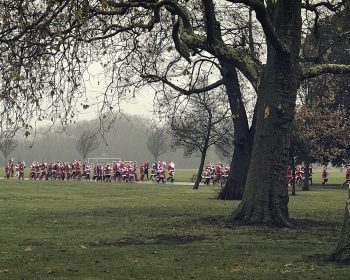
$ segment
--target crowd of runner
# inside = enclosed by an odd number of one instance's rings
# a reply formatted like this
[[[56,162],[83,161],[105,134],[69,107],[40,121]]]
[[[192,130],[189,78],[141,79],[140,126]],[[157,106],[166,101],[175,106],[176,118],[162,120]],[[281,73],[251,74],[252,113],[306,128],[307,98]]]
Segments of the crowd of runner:
[[[296,166],[295,171],[295,182],[297,185],[301,185],[305,180],[305,168],[304,164],[301,164]],[[322,183],[323,187],[328,181],[329,177],[329,172],[327,167],[325,166],[322,171],[321,175]],[[350,166],[345,167],[345,180],[343,184],[342,182],[342,186],[344,186],[350,182]],[[290,185],[292,185],[294,177],[293,174],[292,169],[289,165],[287,172],[287,177],[289,186]],[[311,164],[309,167],[309,179],[311,186],[312,184],[312,178],[313,172]]]
[[[121,182],[142,181],[149,179],[164,183],[168,181],[174,182],[175,169],[175,165],[172,161],[168,164],[162,160],[152,165],[151,170],[147,161],[141,164],[139,169],[139,173],[137,173],[137,162],[120,160],[102,164],[100,163],[91,164],[85,161],[75,160],[71,162],[64,162],[58,161],[52,162],[40,161],[42,162],[33,161],[29,167],[29,179],[34,180],[79,180],[83,179],[103,182],[104,181],[111,182],[112,180]],[[21,161],[16,164],[11,160],[9,160],[5,167],[5,178],[8,179],[15,176],[19,179],[24,179],[26,166],[25,162]]]
[[[211,181],[214,185],[216,183],[220,183],[222,184],[225,182],[229,175],[230,171],[230,165],[225,165],[219,162],[215,165],[214,164],[213,166],[211,162],[208,162],[208,163],[205,167],[201,178],[203,183],[207,185],[209,185]]]
[[[167,163],[161,160],[155,163],[150,167],[147,161],[143,162],[139,168],[139,172],[137,172],[137,162],[120,160],[103,164],[99,163],[91,164],[85,161],[75,160],[71,162],[64,162],[58,161],[52,162],[40,161],[42,162],[33,161],[30,165],[29,179],[34,180],[79,180],[84,179],[90,181],[105,181],[109,182],[113,181],[125,182],[151,180],[164,183],[167,181],[174,182],[175,168],[174,162]],[[201,180],[204,184],[217,183],[223,184],[228,178],[230,171],[230,165],[224,165],[220,162],[213,166],[210,161],[205,165]],[[19,179],[24,179],[26,166],[25,162],[21,161],[16,164],[10,159],[5,167],[5,178],[8,179],[15,176]],[[305,166],[302,164],[296,166],[295,171],[295,184],[300,185],[305,181]],[[322,186],[328,182],[329,173],[327,167],[324,167],[322,174]],[[294,178],[292,168],[288,166],[287,174],[288,184],[292,184]],[[342,185],[350,183],[350,165],[345,170],[345,181]],[[309,168],[309,179],[312,186],[312,165]]]

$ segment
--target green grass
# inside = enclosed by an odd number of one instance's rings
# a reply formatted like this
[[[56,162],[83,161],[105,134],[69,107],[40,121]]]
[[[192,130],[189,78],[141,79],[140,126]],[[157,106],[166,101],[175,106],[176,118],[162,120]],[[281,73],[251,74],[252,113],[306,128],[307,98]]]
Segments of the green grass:
[[[179,182],[190,182],[190,177],[191,179],[194,174],[197,174],[198,170],[197,172],[198,169],[176,169],[175,176],[175,180]]]
[[[321,262],[318,254],[327,254],[335,245],[340,233],[346,190],[330,190],[320,189],[308,192],[298,192],[296,196],[290,198],[290,214],[292,218],[311,219],[302,221],[298,227],[291,229],[283,229],[259,227],[234,226],[225,222],[225,217],[237,206],[238,202],[213,200],[217,190],[213,187],[203,187],[198,191],[192,190],[191,186],[92,183],[74,182],[41,182],[9,180],[0,180],[0,279],[333,279],[348,279],[350,267]]]

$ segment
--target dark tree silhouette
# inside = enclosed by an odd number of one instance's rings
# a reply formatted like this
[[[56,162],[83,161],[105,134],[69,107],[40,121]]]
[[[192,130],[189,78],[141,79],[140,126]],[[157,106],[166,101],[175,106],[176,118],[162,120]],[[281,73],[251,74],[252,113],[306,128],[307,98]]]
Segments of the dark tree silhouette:
[[[168,143],[167,145],[168,140],[165,129],[157,127],[152,127],[154,128],[151,128],[149,133],[148,136],[146,146],[147,144],[147,148],[152,155],[154,160],[154,162],[158,162],[159,156],[167,152],[168,150]]]
[[[83,160],[85,161],[88,154],[98,148],[99,144],[97,134],[93,132],[85,130],[77,137],[75,148],[82,157]]]
[[[208,149],[215,145],[225,145],[224,139],[232,138],[232,124],[230,108],[228,106],[225,93],[221,91],[214,94],[205,93],[195,94],[188,97],[186,101],[176,106],[171,103],[166,107],[171,114],[169,127],[171,135],[173,148],[180,147],[184,148],[184,153],[187,157],[197,153],[200,155],[200,162],[194,187],[194,189],[198,189],[200,184],[206,156]],[[173,111],[168,107],[174,107]]]
[[[3,155],[5,162],[10,159],[9,158],[10,154],[15,150],[18,144],[18,142],[16,140],[12,139],[5,139],[0,142],[0,150]]]

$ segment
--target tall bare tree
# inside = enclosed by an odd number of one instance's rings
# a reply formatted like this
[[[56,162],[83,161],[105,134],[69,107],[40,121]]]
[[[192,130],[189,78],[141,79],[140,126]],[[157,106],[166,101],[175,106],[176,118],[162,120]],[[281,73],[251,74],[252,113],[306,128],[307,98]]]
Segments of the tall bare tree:
[[[0,142],[0,150],[3,155],[5,162],[9,160],[9,157],[11,153],[15,150],[18,144],[18,143],[16,140],[12,139],[5,139]]]
[[[147,140],[146,144],[147,148],[152,155],[155,163],[156,162],[157,162],[160,156],[168,151],[168,139],[165,128],[153,127],[148,134]]]
[[[85,130],[77,137],[76,144],[76,149],[82,157],[83,160],[85,161],[88,154],[98,148],[99,145],[98,138],[97,134],[93,132],[86,130]]]
[[[200,184],[206,156],[209,149],[215,145],[221,146],[221,144],[225,145],[223,140],[226,136],[232,139],[232,117],[225,93],[223,92],[221,87],[221,91],[216,90],[216,94],[204,93],[193,94],[182,100],[176,99],[175,102],[170,102],[164,108],[168,115],[169,120],[169,124],[173,148],[179,147],[184,148],[184,155],[188,157],[194,154],[200,154],[200,160],[196,180],[194,184],[194,189],[198,189]]]

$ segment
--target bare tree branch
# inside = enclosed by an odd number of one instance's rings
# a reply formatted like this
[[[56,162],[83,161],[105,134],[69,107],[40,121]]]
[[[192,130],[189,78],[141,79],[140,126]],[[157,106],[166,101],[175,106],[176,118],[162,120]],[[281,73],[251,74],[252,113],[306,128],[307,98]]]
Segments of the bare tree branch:
[[[256,16],[262,27],[264,31],[264,33],[267,39],[273,46],[276,50],[277,51],[287,54],[291,52],[290,51],[287,47],[281,40],[276,32],[274,27],[271,21],[268,16],[266,8],[263,1],[255,0],[226,0],[233,3],[240,3],[245,4],[254,10],[256,14]]]
[[[340,64],[319,64],[321,65],[317,65],[306,68],[302,70],[302,80],[319,76],[323,74],[350,74],[350,65]]]

